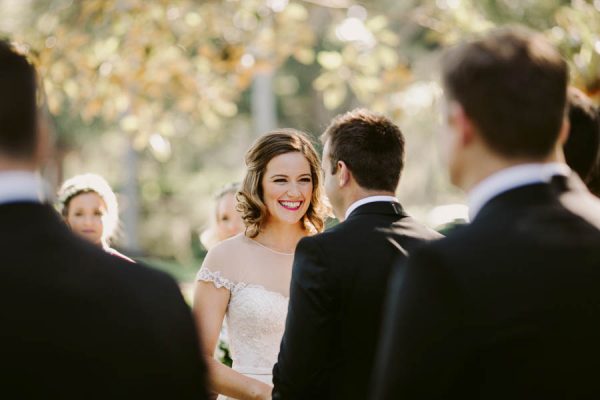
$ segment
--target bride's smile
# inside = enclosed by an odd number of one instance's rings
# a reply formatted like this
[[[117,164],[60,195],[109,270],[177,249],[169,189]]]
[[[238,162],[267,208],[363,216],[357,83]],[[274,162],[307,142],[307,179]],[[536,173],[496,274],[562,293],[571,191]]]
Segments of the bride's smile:
[[[313,186],[310,163],[302,153],[295,151],[275,156],[268,162],[262,184],[264,202],[269,214],[268,223],[279,223],[294,224],[299,223],[308,210],[313,190]]]
[[[292,211],[296,211],[300,209],[300,207],[303,203],[303,201],[280,201],[281,206],[288,210]]]

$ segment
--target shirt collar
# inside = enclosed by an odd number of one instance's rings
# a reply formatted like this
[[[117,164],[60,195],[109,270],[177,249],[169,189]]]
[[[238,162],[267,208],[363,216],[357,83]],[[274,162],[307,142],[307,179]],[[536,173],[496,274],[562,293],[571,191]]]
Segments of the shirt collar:
[[[44,181],[39,174],[28,171],[9,171],[5,172],[0,172],[0,204],[19,202],[34,202],[43,203],[47,199]]]
[[[398,199],[393,196],[379,195],[375,196],[371,196],[363,198],[351,204],[346,211],[345,216],[347,220],[351,213],[359,207],[365,204],[375,202],[394,202],[399,203]]]
[[[519,187],[537,183],[548,183],[553,176],[558,175],[568,176],[571,172],[570,168],[565,164],[561,163],[527,163],[503,169],[487,177],[474,187],[468,194],[469,210],[469,215],[471,222],[486,203],[494,197],[509,190]]]

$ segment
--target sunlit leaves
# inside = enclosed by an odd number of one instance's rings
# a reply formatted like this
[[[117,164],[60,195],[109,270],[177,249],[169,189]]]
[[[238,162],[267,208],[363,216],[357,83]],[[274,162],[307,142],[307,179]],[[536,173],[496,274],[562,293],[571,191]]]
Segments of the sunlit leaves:
[[[343,59],[341,54],[337,52],[322,51],[317,54],[317,59],[320,65],[324,68],[328,70],[334,70],[340,68],[343,62]]]
[[[340,15],[333,25],[326,44],[327,50],[320,51],[317,56],[317,60],[323,71],[313,84],[315,89],[323,92],[323,98],[325,107],[331,110],[338,108],[347,100],[350,93],[362,104],[373,105],[378,102],[382,112],[393,112],[392,103],[384,101],[388,96],[403,87],[408,80],[410,74],[400,74],[396,73],[401,64],[398,54],[397,46],[399,42],[397,35],[390,29],[387,17],[375,14],[369,18],[363,8],[359,6],[359,10],[351,8],[346,15]]]
[[[449,0],[430,0],[421,5],[415,13],[415,20],[423,26],[429,29],[429,39],[440,44],[451,44],[473,33],[484,31],[492,27],[509,23],[527,25],[537,30],[545,32],[552,41],[557,44],[571,65],[572,82],[586,91],[590,95],[600,97],[600,10],[596,2],[574,1],[562,6],[565,2],[560,0],[528,1],[519,2],[504,0],[497,1]]]
[[[339,84],[334,84],[329,87],[323,93],[323,99],[325,107],[329,109],[335,109],[340,106],[345,99],[347,94],[347,89],[345,85]]]
[[[563,7],[556,14],[556,21],[558,25],[550,31],[550,35],[561,47],[571,61],[571,68],[572,76],[576,84],[591,95],[596,97],[600,102],[600,9],[593,5],[583,2],[576,2],[570,7]]]
[[[156,159],[160,161],[166,161],[170,158],[171,154],[171,146],[169,140],[157,133],[155,133],[150,136],[149,140],[150,148],[152,152]]]
[[[240,1],[193,1],[90,0],[83,2],[74,2],[68,7],[51,7],[35,15],[33,29],[25,34],[25,39],[39,49],[40,68],[44,77],[49,107],[53,113],[71,112],[90,122],[96,118],[115,123],[122,130],[136,136],[135,143],[146,146],[152,137],[163,137],[164,125],[160,123],[164,115],[186,120],[188,127],[203,125],[213,129],[221,125],[221,119],[235,116],[238,112],[237,103],[240,95],[249,85],[255,72],[264,68],[275,68],[291,56],[306,64],[314,62],[315,57],[313,49],[315,37],[307,21],[309,13],[301,2],[252,0]],[[163,159],[167,153],[152,151]]]
[[[306,65],[311,64],[314,62],[315,58],[315,53],[313,49],[307,48],[302,48],[295,50],[292,54],[295,59],[301,63]]]
[[[494,23],[489,20],[478,7],[478,3],[471,0],[451,1],[442,0],[440,1],[430,1],[423,4],[419,7],[415,13],[415,20],[423,26],[429,29],[429,40],[446,45],[452,44],[474,33],[478,33],[494,27]]]
[[[400,62],[397,49],[398,37],[390,28],[388,17],[378,14],[369,15],[364,8],[347,3],[343,8],[329,8],[294,0],[194,1],[89,0],[84,2],[74,2],[68,7],[54,7],[36,15],[35,29],[29,32],[29,40],[41,49],[40,56],[50,108],[53,113],[71,112],[90,122],[97,118],[114,123],[124,131],[136,136],[135,143],[146,143],[154,133],[163,134],[157,126],[165,114],[188,120],[189,129],[200,125],[215,129],[221,125],[221,120],[237,115],[239,95],[248,87],[257,71],[274,71],[290,57],[305,65],[316,63],[322,70],[312,87],[322,92],[324,107],[336,110],[352,95],[365,105],[398,90],[406,82],[407,74],[395,74]],[[315,26],[314,15],[324,15],[330,29],[321,33]],[[134,127],[130,122],[133,117],[138,121]]]

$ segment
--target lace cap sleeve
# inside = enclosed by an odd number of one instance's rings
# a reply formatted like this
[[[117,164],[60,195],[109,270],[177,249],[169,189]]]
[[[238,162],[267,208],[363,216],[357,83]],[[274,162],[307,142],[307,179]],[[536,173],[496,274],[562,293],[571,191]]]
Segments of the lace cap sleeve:
[[[220,271],[216,271],[214,272],[203,265],[198,272],[196,276],[196,281],[201,281],[212,282],[216,288],[220,288],[224,287],[232,292],[235,287],[235,283],[224,277],[222,275]]]

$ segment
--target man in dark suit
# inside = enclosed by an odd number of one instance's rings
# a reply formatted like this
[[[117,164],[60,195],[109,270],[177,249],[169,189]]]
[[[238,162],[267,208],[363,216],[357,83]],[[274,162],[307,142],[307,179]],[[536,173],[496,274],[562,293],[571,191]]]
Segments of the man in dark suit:
[[[441,236],[413,220],[402,208],[395,195],[404,161],[404,139],[400,129],[385,117],[363,110],[355,110],[335,118],[323,135],[323,165],[325,189],[340,224],[324,233],[302,239],[296,249],[293,268],[288,315],[278,361],[274,368],[274,398],[287,399],[364,399],[367,395],[368,384],[379,334],[384,294],[398,246],[408,253],[421,242]]]
[[[574,172],[576,172],[586,184],[589,190],[597,196],[600,196],[599,184],[600,174],[600,109],[583,92],[571,86],[568,91],[567,100],[567,106],[570,126],[568,138],[564,146],[564,150],[566,162]]]
[[[437,242],[424,246],[412,254],[407,266],[403,285],[386,318],[373,381],[372,399],[556,399],[578,399],[599,398],[597,378],[600,364],[600,204],[586,189],[581,181],[564,163],[562,148],[568,128],[565,112],[568,73],[567,64],[542,35],[518,28],[498,30],[480,39],[463,44],[449,51],[443,61],[443,81],[447,107],[446,141],[451,180],[468,192],[472,223]]]
[[[2,255],[0,265],[0,383],[0,392],[12,398],[53,398],[70,399],[93,398],[175,398],[206,399],[205,368],[201,360],[196,332],[191,315],[174,281],[166,275],[115,257],[73,235],[50,205],[44,203],[43,184],[36,172],[42,165],[49,140],[38,110],[36,73],[33,66],[6,42],[0,42],[0,251]]]

